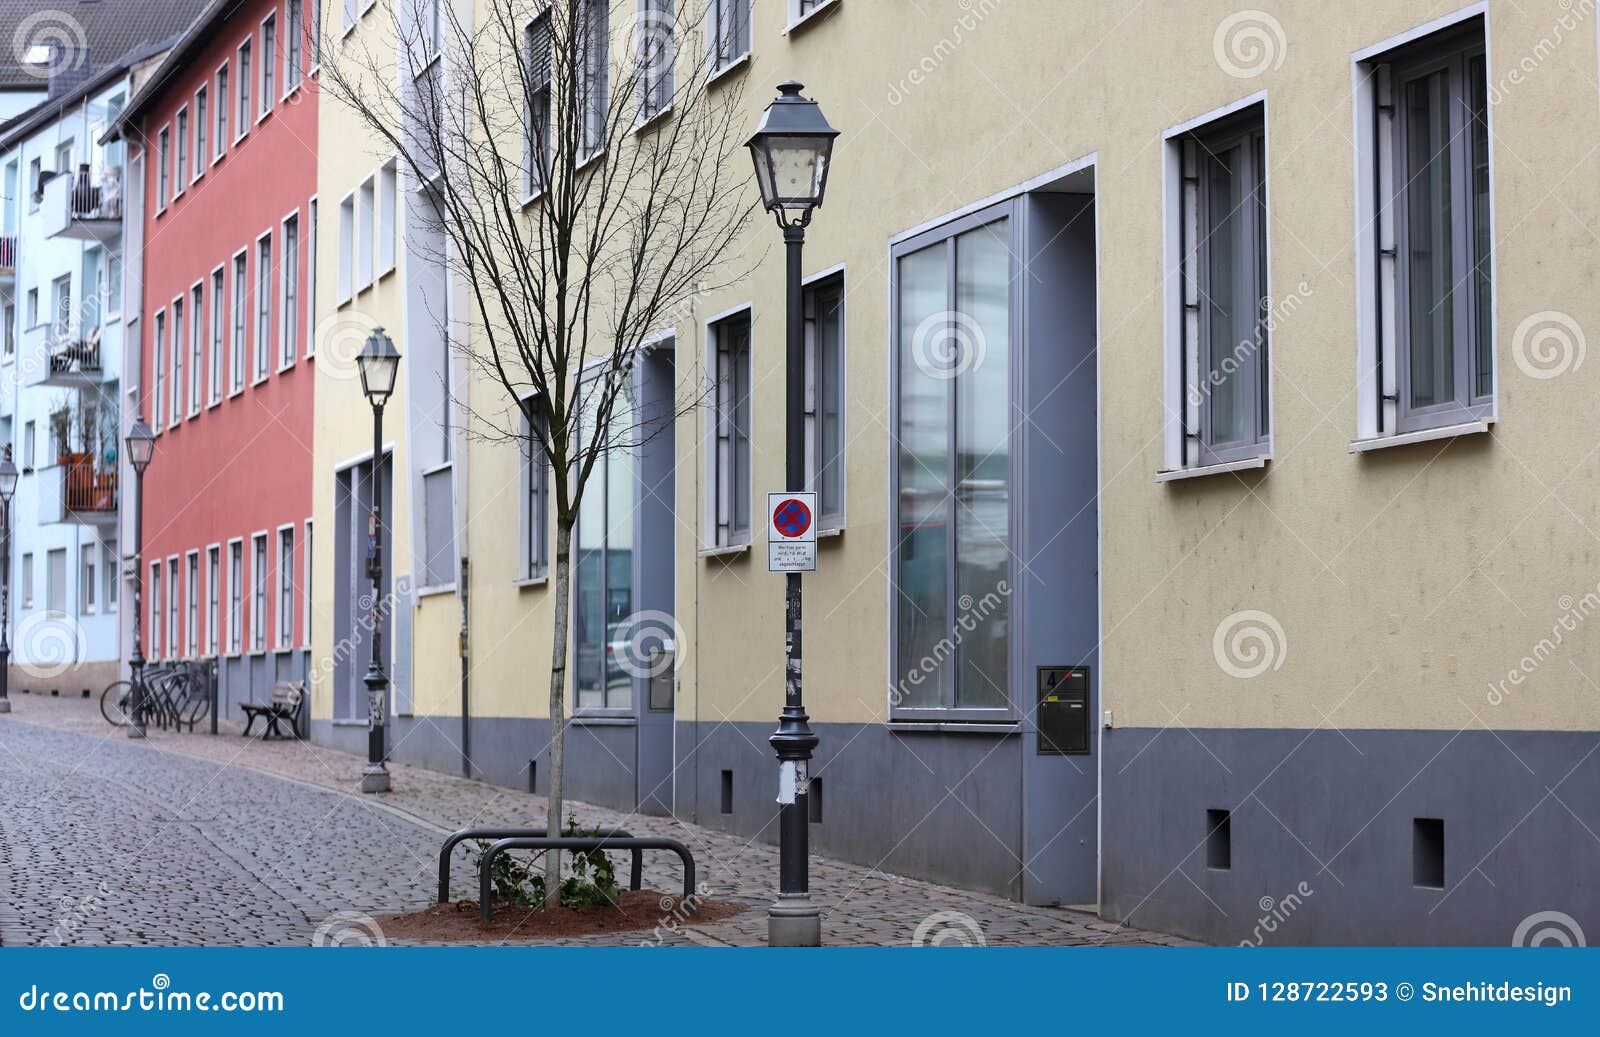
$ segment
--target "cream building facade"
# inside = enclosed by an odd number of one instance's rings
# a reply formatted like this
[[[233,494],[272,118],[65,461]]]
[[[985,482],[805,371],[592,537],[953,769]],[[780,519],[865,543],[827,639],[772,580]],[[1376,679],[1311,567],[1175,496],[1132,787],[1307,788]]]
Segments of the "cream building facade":
[[[1092,905],[1108,918],[1224,942],[1259,940],[1265,903],[1296,905],[1268,938],[1284,942],[1503,942],[1540,910],[1600,922],[1587,878],[1600,854],[1600,652],[1584,626],[1599,605],[1591,422],[1597,369],[1584,363],[1585,331],[1600,326],[1592,281],[1600,123],[1596,11],[1587,3],[1441,5],[1383,0],[1353,10],[1308,6],[1160,5],[984,1],[926,4],[761,2],[732,11],[724,46],[685,45],[679,71],[747,92],[751,128],[776,83],[799,79],[843,135],[806,250],[816,486],[824,495],[818,572],[805,578],[805,697],[820,743],[810,802],[816,851],[1039,903]],[[634,374],[640,406],[671,390],[705,390],[706,403],[612,474],[610,510],[580,535],[574,670],[594,673],[569,699],[569,796],[775,840],[775,766],[767,741],[782,702],[782,581],[764,567],[764,492],[783,487],[783,279],[775,227],[751,224],[752,274],[697,298]],[[323,147],[319,311],[404,328],[394,535],[415,582],[397,614],[395,757],[545,791],[551,589],[538,568],[537,482],[517,446],[483,441],[415,399],[451,369],[472,413],[505,404],[419,337],[425,277],[402,239],[396,274],[335,307],[339,199],[359,186],[382,157]],[[347,372],[341,385],[318,384],[317,645],[339,643],[338,514],[342,463],[371,454],[369,419]],[[605,662],[644,623],[670,628],[671,681]],[[317,684],[313,733],[343,739],[337,685]],[[430,523],[451,533],[452,585],[420,537]],[[440,470],[452,473],[448,527],[422,498]],[[352,123],[324,108],[323,141],[359,139]],[[639,5],[612,4],[613,33]]]

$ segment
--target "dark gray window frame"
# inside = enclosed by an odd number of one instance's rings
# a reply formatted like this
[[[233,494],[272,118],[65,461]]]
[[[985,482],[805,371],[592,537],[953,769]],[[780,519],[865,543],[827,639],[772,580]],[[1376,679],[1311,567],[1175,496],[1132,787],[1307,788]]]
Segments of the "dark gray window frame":
[[[1476,302],[1477,282],[1492,263],[1492,244],[1482,258],[1474,255],[1478,221],[1472,197],[1476,138],[1468,121],[1480,115],[1487,120],[1487,54],[1482,19],[1413,43],[1369,63],[1375,78],[1374,101],[1380,114],[1387,114],[1393,188],[1386,198],[1379,183],[1378,204],[1390,206],[1394,240],[1391,255],[1378,238],[1380,271],[1383,258],[1392,258],[1395,396],[1379,399],[1380,425],[1385,403],[1395,403],[1395,428],[1386,431],[1400,434],[1489,419],[1494,415],[1493,328],[1481,327]],[[1408,136],[1403,105],[1406,85],[1441,71],[1447,73],[1451,217],[1451,344],[1453,399],[1418,407],[1412,405],[1410,304],[1409,219],[1414,190],[1407,171]],[[1489,335],[1488,371],[1480,369],[1480,342]],[[1480,392],[1480,375],[1490,381],[1489,392]],[[1474,85],[1473,66],[1481,61],[1481,74]],[[1376,132],[1383,133],[1382,118],[1375,120]],[[1479,88],[1484,94],[1476,103],[1472,96]]]
[[[712,390],[710,416],[710,499],[711,507],[709,548],[743,547],[751,543],[754,507],[752,426],[753,422],[753,312],[748,306],[714,320],[709,324]],[[738,452],[740,399],[746,421],[742,436],[747,445],[745,465],[740,465]],[[741,497],[746,503],[745,522],[739,524],[737,507]],[[742,348],[744,359],[742,379],[738,354]],[[733,333],[742,327],[742,343]]]
[[[528,419],[524,415],[521,456],[519,524],[519,578],[522,582],[545,581],[549,574],[549,492],[550,462]],[[545,424],[541,411],[541,427]]]
[[[1187,368],[1188,326],[1192,306],[1197,328],[1196,371],[1183,373],[1181,407],[1185,418],[1183,456],[1187,459],[1193,442],[1201,466],[1265,456],[1270,450],[1270,365],[1269,304],[1265,107],[1258,103],[1177,138],[1180,168],[1180,233],[1187,236],[1192,214],[1196,240],[1180,242],[1182,269],[1178,345],[1181,363]],[[1212,409],[1214,394],[1206,389],[1218,375],[1212,364],[1214,327],[1208,302],[1212,297],[1210,228],[1215,204],[1206,170],[1221,161],[1218,156],[1238,146],[1242,170],[1255,204],[1242,206],[1239,214],[1246,224],[1244,239],[1250,252],[1237,263],[1236,272],[1244,275],[1235,289],[1234,309],[1255,314],[1255,348],[1241,356],[1235,373],[1250,390],[1244,395],[1244,425],[1248,432],[1244,439],[1219,443],[1213,439]],[[1196,427],[1187,426],[1191,398],[1198,397]],[[1188,300],[1190,283],[1197,286],[1195,305]]]
[[[1009,296],[1008,408],[1020,398],[1021,356],[1024,339],[1023,284],[1023,195],[963,215],[891,246],[889,260],[890,449],[888,510],[890,534],[889,583],[890,722],[944,722],[1009,725],[1022,721],[1018,707],[1018,676],[1021,672],[1020,639],[1013,635],[1007,641],[1006,707],[996,708],[955,705],[955,686],[950,665],[940,669],[941,707],[906,707],[893,701],[907,672],[898,643],[900,592],[897,584],[902,546],[898,531],[900,476],[898,463],[900,416],[900,259],[931,246],[943,246],[953,251],[947,265],[947,298],[954,302],[957,265],[953,253],[955,240],[964,233],[1001,220],[1007,220],[1012,245]],[[1022,471],[1021,441],[1014,421],[1008,436],[1008,483],[1012,493],[1008,516],[1008,544],[1020,543],[1022,509],[1016,506],[1016,491]],[[954,559],[955,523],[947,524],[946,620],[958,614]],[[950,437],[955,437],[956,395],[954,378],[949,383]],[[1018,587],[1017,565],[1013,554],[1007,579],[1011,586]],[[949,477],[953,486],[956,450],[947,451]]]

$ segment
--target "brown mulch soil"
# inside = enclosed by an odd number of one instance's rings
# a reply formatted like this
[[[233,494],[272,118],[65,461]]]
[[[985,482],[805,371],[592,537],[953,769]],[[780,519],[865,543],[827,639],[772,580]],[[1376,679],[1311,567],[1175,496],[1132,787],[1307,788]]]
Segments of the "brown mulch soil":
[[[688,915],[679,907],[680,897],[661,894],[650,890],[622,891],[617,907],[589,906],[548,911],[499,903],[495,907],[492,921],[485,925],[479,918],[479,904],[475,899],[434,905],[422,911],[382,916],[376,920],[387,940],[469,943],[513,939],[540,940],[636,932],[670,927],[697,926],[728,919],[746,910],[749,905],[726,901],[698,900],[694,914]]]

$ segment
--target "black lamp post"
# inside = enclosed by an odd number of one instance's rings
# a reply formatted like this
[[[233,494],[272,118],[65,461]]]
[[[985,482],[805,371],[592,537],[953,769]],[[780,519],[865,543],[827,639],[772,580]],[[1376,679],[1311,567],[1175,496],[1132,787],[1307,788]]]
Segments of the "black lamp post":
[[[18,482],[18,470],[12,459],[11,446],[6,444],[0,466],[0,522],[4,526],[0,533],[0,714],[9,713],[11,708],[8,696],[9,672],[9,624],[10,620],[9,595],[10,537],[9,506]]]
[[[786,320],[786,490],[797,493],[806,489],[804,422],[804,382],[805,358],[802,271],[804,232],[814,209],[822,204],[836,131],[829,125],[815,102],[802,97],[802,84],[791,81],[779,85],[779,96],[768,105],[757,132],[748,141],[764,206],[774,214],[783,233],[787,257]],[[786,663],[785,702],[776,731],[770,739],[780,765],[780,787],[794,786],[792,801],[782,803],[780,815],[780,886],[777,900],[769,909],[769,946],[819,946],[821,937],[820,914],[809,896],[808,861],[808,765],[818,740],[803,706],[801,679],[801,574],[786,573]]]
[[[392,786],[386,766],[386,695],[388,680],[381,663],[382,577],[382,477],[383,409],[394,389],[400,358],[394,344],[381,327],[375,327],[357,358],[363,391],[372,407],[374,418],[371,491],[372,501],[368,532],[369,575],[372,583],[371,660],[363,680],[368,692],[369,728],[368,762],[363,770],[361,788],[364,793],[388,792]]]
[[[153,432],[141,418],[136,420],[125,439],[129,461],[134,470],[136,495],[134,518],[133,643],[130,660],[131,676],[129,739],[145,738],[144,719],[145,686],[144,679],[145,660],[142,649],[142,579],[143,575],[142,542],[143,477],[153,455],[155,441]]]

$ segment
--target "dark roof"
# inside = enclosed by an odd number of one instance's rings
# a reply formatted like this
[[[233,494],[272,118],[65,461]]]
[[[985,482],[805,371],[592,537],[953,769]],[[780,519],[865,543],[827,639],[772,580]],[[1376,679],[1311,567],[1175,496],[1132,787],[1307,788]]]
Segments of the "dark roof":
[[[22,62],[30,47],[38,44],[55,48],[49,63],[55,81],[51,96],[66,94],[123,61],[128,54],[177,37],[206,5],[206,0],[47,0],[0,0],[0,25],[6,38],[0,41],[0,89],[44,86],[48,77],[37,67]]]
[[[186,70],[193,54],[206,45],[215,30],[224,26],[249,0],[203,0],[196,5],[200,11],[174,42],[158,66],[137,89],[120,115],[107,129],[101,139],[103,143],[122,137],[128,127],[135,126],[149,104],[169,87],[172,80]]]

